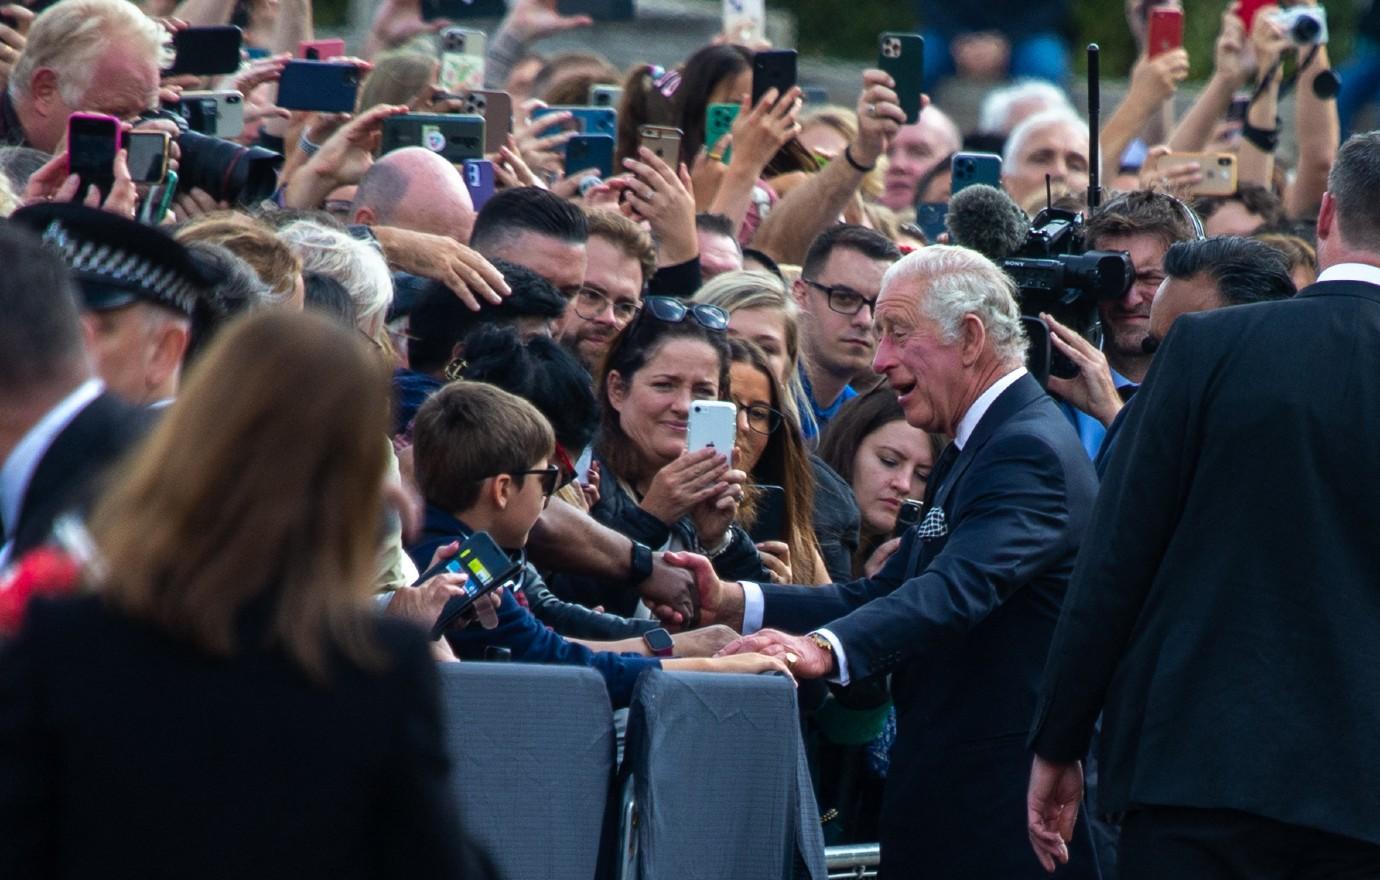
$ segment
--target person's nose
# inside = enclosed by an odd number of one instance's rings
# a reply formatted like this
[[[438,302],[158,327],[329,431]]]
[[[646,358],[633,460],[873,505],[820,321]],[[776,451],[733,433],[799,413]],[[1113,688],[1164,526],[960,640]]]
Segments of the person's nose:
[[[853,326],[866,331],[868,336],[872,335],[875,313],[874,315],[875,302],[871,303],[864,303],[852,317],[852,324]]]
[[[887,485],[891,491],[903,497],[908,497],[912,494],[913,484],[912,480],[913,472],[909,467],[898,467],[892,470],[889,476]]]
[[[594,323],[613,327],[617,327],[617,321],[614,314],[614,304],[610,301],[606,301],[598,312],[590,320]]]
[[[670,408],[673,415],[679,419],[684,419],[688,417],[691,402],[693,395],[691,391],[687,389],[677,392],[673,397]]]
[[[872,364],[872,369],[876,374],[889,376],[889,371],[895,367],[898,363],[895,355],[894,346],[884,335],[877,346]]]

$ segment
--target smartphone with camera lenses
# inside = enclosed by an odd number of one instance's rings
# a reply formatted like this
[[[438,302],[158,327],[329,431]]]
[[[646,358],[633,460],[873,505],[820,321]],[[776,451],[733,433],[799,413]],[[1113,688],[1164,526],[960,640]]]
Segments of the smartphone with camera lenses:
[[[981,184],[999,188],[1001,184],[1001,175],[1002,161],[1000,155],[977,152],[959,152],[954,155],[951,161],[951,196],[972,185]]]
[[[731,458],[734,450],[737,422],[737,408],[733,402],[713,400],[696,400],[691,403],[687,429],[687,452],[695,452],[705,448],[712,448],[721,454]]]
[[[190,91],[181,93],[181,105],[183,114],[191,130],[221,138],[230,139],[238,137],[244,129],[243,106],[243,94],[234,90],[218,90],[214,91]]]
[[[1155,165],[1155,170],[1162,175],[1174,168],[1197,162],[1203,180],[1190,189],[1191,196],[1229,196],[1235,194],[1237,187],[1237,157],[1231,153],[1180,152],[1167,154],[1160,157]]]
[[[345,113],[354,111],[361,75],[355,64],[326,61],[293,60],[285,65],[280,78],[276,105],[284,109],[334,113]]]
[[[507,137],[512,131],[512,98],[506,91],[474,89],[466,92],[463,96],[463,113],[483,116],[485,129],[485,154],[495,153],[506,144]]]
[[[753,57],[753,70],[751,101],[754,107],[759,103],[763,95],[772,88],[776,89],[779,97],[797,84],[797,52],[793,50],[768,50],[756,53]]]
[[[917,34],[887,32],[879,36],[878,68],[892,77],[899,103],[905,114],[907,124],[917,124],[922,108],[921,94],[923,88],[924,38]]]
[[[443,29],[440,36],[440,64],[438,78],[439,85],[448,92],[457,92],[468,89],[482,89],[484,85],[485,69],[486,35],[483,31],[456,27]]]

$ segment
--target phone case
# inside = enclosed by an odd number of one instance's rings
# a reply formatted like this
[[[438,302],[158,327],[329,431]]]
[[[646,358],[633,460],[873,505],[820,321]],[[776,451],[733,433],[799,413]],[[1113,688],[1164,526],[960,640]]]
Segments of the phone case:
[[[928,243],[937,243],[939,235],[946,231],[948,203],[921,203],[916,205],[916,224],[924,234]]]
[[[785,507],[785,493],[782,486],[759,484],[752,487],[755,495],[753,506],[756,515],[748,532],[755,542],[784,540],[786,536]]]
[[[501,19],[507,14],[507,6],[505,0],[421,0],[421,11],[423,20],[432,20],[440,18],[455,20],[474,18],[484,18]]]
[[[602,134],[617,137],[616,109],[608,107],[594,107],[575,105],[553,105],[548,107],[535,109],[532,113],[532,118],[536,119],[559,112],[567,111],[572,114],[571,125],[581,134]],[[552,126],[545,134],[556,134],[556,126]]]
[[[995,154],[972,152],[960,152],[954,155],[951,164],[951,195],[956,193],[969,186],[976,184],[984,184],[999,188],[1001,179],[1001,157]]]
[[[483,158],[484,140],[484,120],[481,116],[466,114],[406,114],[385,119],[382,127],[381,152],[385,153],[405,147],[420,146],[437,153],[454,164],[460,164],[467,160]]]
[[[880,37],[878,68],[890,75],[895,82],[895,90],[901,107],[905,113],[907,125],[918,123],[921,110],[921,93],[923,89],[924,41],[920,35],[911,33],[882,33]]]
[[[419,579],[420,583],[442,571],[465,574],[467,578],[462,586],[463,594],[448,599],[432,628],[432,640],[437,639],[469,609],[478,598],[514,581],[522,573],[522,563],[513,561],[493,540],[486,532],[476,532],[466,540],[453,558],[430,570]]]
[[[482,89],[484,85],[486,35],[482,31],[459,28],[449,28],[441,32],[441,48],[438,84],[449,93],[463,90]]]
[[[1147,36],[1147,55],[1152,58],[1181,46],[1183,33],[1183,14],[1181,10],[1169,8],[1157,8],[1151,10],[1149,14]]]
[[[639,146],[646,147],[665,162],[673,169],[678,168],[680,160],[680,146],[683,133],[678,129],[659,126],[642,126],[639,130]]]
[[[226,25],[188,28],[173,33],[174,61],[172,67],[167,70],[168,75],[186,74],[213,75],[232,73],[239,69],[241,61],[242,32],[238,27]]]
[[[124,139],[124,145],[127,151],[127,161],[132,180],[136,183],[159,183],[164,180],[168,168],[170,136],[165,132],[131,131]]]
[[[284,109],[339,113],[353,112],[360,81],[359,71],[353,64],[335,62],[293,60],[285,66],[280,78],[276,105]]]
[[[222,138],[236,138],[243,130],[243,95],[237,91],[229,90],[218,91],[191,91],[182,93],[181,97],[184,107],[188,102],[203,101],[214,101],[214,110],[210,111],[214,116],[214,124],[206,133]]]
[[[475,89],[464,94],[464,113],[483,116],[485,125],[485,154],[495,153],[506,144],[507,136],[512,132],[512,103],[510,95],[503,91]]]
[[[756,53],[753,57],[752,105],[755,107],[765,93],[772,88],[777,89],[778,93],[783,93],[797,83],[797,53],[793,50],[769,50]]]
[[[634,18],[634,0],[558,0],[557,7],[558,13],[566,16],[587,15],[596,21],[628,21]]]
[[[69,115],[67,127],[68,173],[78,175],[81,179],[79,194],[84,194],[88,186],[95,185],[100,191],[103,200],[113,185],[113,164],[122,142],[122,128],[119,120],[112,116],[79,112]]]
[[[706,148],[712,150],[722,137],[730,132],[733,124],[740,110],[740,105],[731,103],[714,103],[707,105],[706,116],[705,137],[704,141]],[[723,151],[722,161],[727,164],[731,158],[731,146]]]
[[[480,211],[495,192],[495,181],[493,163],[485,159],[465,160],[463,167],[463,176],[475,211]]]
[[[687,434],[687,451],[694,452],[710,446],[725,456],[732,456],[736,434],[737,408],[733,403],[725,401],[698,400],[691,403]]]
[[[565,174],[571,174],[589,168],[597,168],[599,176],[604,180],[613,176],[614,137],[606,135],[577,135],[567,143],[565,166]]]
[[[1235,194],[1237,187],[1237,173],[1236,156],[1230,153],[1170,153],[1159,158],[1155,167],[1157,171],[1163,173],[1175,167],[1195,162],[1199,163],[1204,179],[1192,189],[1192,196],[1229,196]]]
[[[722,32],[735,42],[744,45],[753,45],[765,39],[765,29],[766,13],[764,0],[723,0],[722,9]]]
[[[317,60],[322,61],[345,55],[346,45],[342,38],[303,41],[299,43],[297,58],[304,60]]]
[[[620,86],[601,84],[595,84],[590,87],[589,105],[595,107],[617,108],[621,102],[623,90]]]

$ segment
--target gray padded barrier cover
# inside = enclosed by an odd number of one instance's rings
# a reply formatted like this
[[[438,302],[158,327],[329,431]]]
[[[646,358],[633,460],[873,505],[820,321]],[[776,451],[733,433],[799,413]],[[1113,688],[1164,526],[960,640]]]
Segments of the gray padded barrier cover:
[[[610,701],[601,675],[587,668],[505,663],[441,663],[443,714],[461,825],[508,880],[551,878],[593,880],[596,874],[601,837],[612,776],[615,746]]]
[[[822,833],[802,749],[794,686],[785,677],[694,673],[670,673],[649,669],[639,680],[630,709],[623,773],[633,775],[637,817],[637,880],[786,880],[795,876],[825,879]]]

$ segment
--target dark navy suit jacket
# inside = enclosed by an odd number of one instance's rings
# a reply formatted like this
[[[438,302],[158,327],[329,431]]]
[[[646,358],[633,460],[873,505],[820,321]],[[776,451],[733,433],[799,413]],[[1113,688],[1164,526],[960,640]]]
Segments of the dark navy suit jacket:
[[[1025,741],[1034,715],[1041,674],[1067,584],[1097,490],[1092,465],[1065,417],[1032,377],[1024,376],[1000,394],[980,420],[933,499],[947,519],[948,535],[921,539],[915,526],[877,577],[819,588],[764,585],[764,625],[800,633],[826,625],[841,641],[852,681],[891,671],[899,725],[887,782],[881,833],[883,866],[904,876],[920,870],[933,877],[1045,877],[1026,840],[1024,803],[1030,760]],[[1071,863],[1056,876],[1097,877],[1095,860],[1081,822]]]

